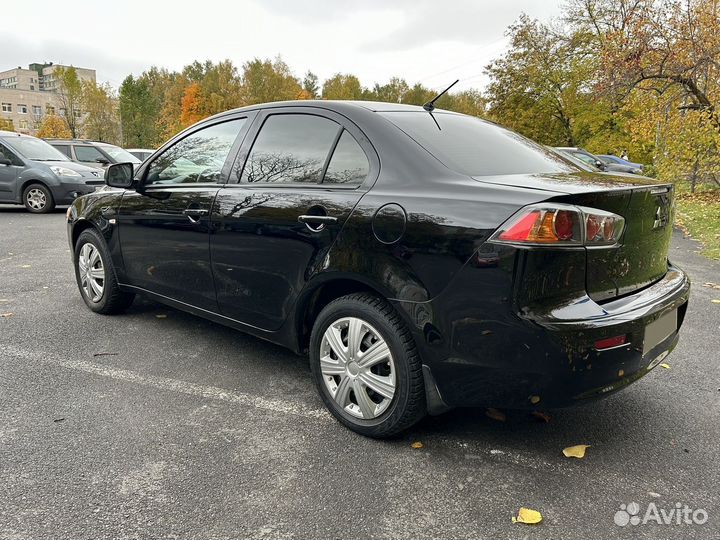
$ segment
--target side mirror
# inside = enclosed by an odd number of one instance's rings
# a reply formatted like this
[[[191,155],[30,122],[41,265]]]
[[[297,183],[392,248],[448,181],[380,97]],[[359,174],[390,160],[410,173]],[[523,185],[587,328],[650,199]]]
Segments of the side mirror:
[[[107,185],[113,187],[126,189],[131,187],[133,183],[133,163],[119,163],[117,164],[112,164],[106,169],[104,178]]]
[[[3,165],[8,166],[12,165],[12,161],[9,159],[3,156],[4,157],[0,157],[0,165]]]

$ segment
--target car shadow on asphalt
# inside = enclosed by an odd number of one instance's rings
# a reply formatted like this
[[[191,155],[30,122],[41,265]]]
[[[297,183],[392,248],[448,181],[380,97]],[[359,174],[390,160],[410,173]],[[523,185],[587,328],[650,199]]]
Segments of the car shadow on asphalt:
[[[12,205],[0,204],[0,213],[7,214],[27,214],[30,216],[35,215],[26,210],[24,206],[20,205]],[[67,210],[67,206],[58,206],[48,213],[51,214],[64,214]],[[41,215],[47,215],[46,213]]]
[[[503,410],[504,421],[488,418],[486,408],[458,408],[438,416],[428,416],[408,431],[387,441],[387,444],[405,444],[409,440],[421,440],[454,439],[478,443],[487,448],[501,448],[508,452],[537,456],[556,456],[562,447],[578,444],[602,445],[607,448],[620,451],[629,438],[651,440],[660,436],[673,408],[652,397],[649,389],[639,386],[653,384],[651,372],[646,379],[606,399],[566,409],[542,411],[548,415],[548,422],[533,415],[529,411]],[[315,392],[306,356],[296,355],[284,348],[224,326],[162,305],[146,299],[138,299],[127,312],[127,316],[169,315],[165,323],[185,332],[189,331],[207,341],[207,347],[218,347],[223,350],[250,351],[251,355],[244,354],[241,362],[272,362],[272,376],[288,380],[297,379],[297,385],[308,391],[303,395],[312,395],[312,406],[322,408],[323,404]],[[338,423],[337,430],[347,430]],[[230,386],[235,386],[235,381],[229,381]],[[638,425],[643,425],[639,435]]]

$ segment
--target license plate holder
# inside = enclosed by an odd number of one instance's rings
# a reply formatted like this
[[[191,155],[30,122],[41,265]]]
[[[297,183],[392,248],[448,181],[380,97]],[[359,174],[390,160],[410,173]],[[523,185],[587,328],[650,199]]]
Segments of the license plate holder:
[[[643,356],[644,356],[674,333],[677,331],[677,310],[670,311],[646,326],[645,331],[643,345]]]

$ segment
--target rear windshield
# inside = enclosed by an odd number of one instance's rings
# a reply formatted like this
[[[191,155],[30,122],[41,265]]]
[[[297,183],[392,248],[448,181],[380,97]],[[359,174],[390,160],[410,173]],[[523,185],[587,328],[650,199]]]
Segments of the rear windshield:
[[[430,114],[426,112],[392,112],[378,113],[389,120],[432,154],[447,167],[458,172],[472,176],[574,172],[578,169],[557,154],[511,131],[474,117],[456,114],[437,112]]]

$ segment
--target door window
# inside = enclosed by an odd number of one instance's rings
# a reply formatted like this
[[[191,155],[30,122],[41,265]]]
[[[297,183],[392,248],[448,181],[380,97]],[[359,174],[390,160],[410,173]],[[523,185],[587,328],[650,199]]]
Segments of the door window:
[[[14,153],[4,146],[5,145],[0,144],[0,156],[10,160],[14,166],[21,166],[24,164],[20,160]]]
[[[98,163],[98,159],[107,161],[107,159],[99,150],[92,146],[75,146],[75,154],[78,161],[87,162]]]
[[[55,148],[64,154],[68,157],[71,157],[70,151],[70,147],[67,145],[54,145]]]
[[[341,128],[336,122],[319,116],[304,114],[279,114],[269,116],[265,121],[255,141],[242,173],[240,182],[255,183],[320,183],[327,158]]]
[[[369,162],[365,153],[351,134],[344,130],[335,149],[323,179],[323,184],[359,185],[364,181],[369,172]]]
[[[145,180],[146,185],[156,185],[194,183],[214,183],[219,182],[223,166],[234,143],[247,118],[241,118],[214,125],[197,131],[180,140],[157,157],[149,166]]]

